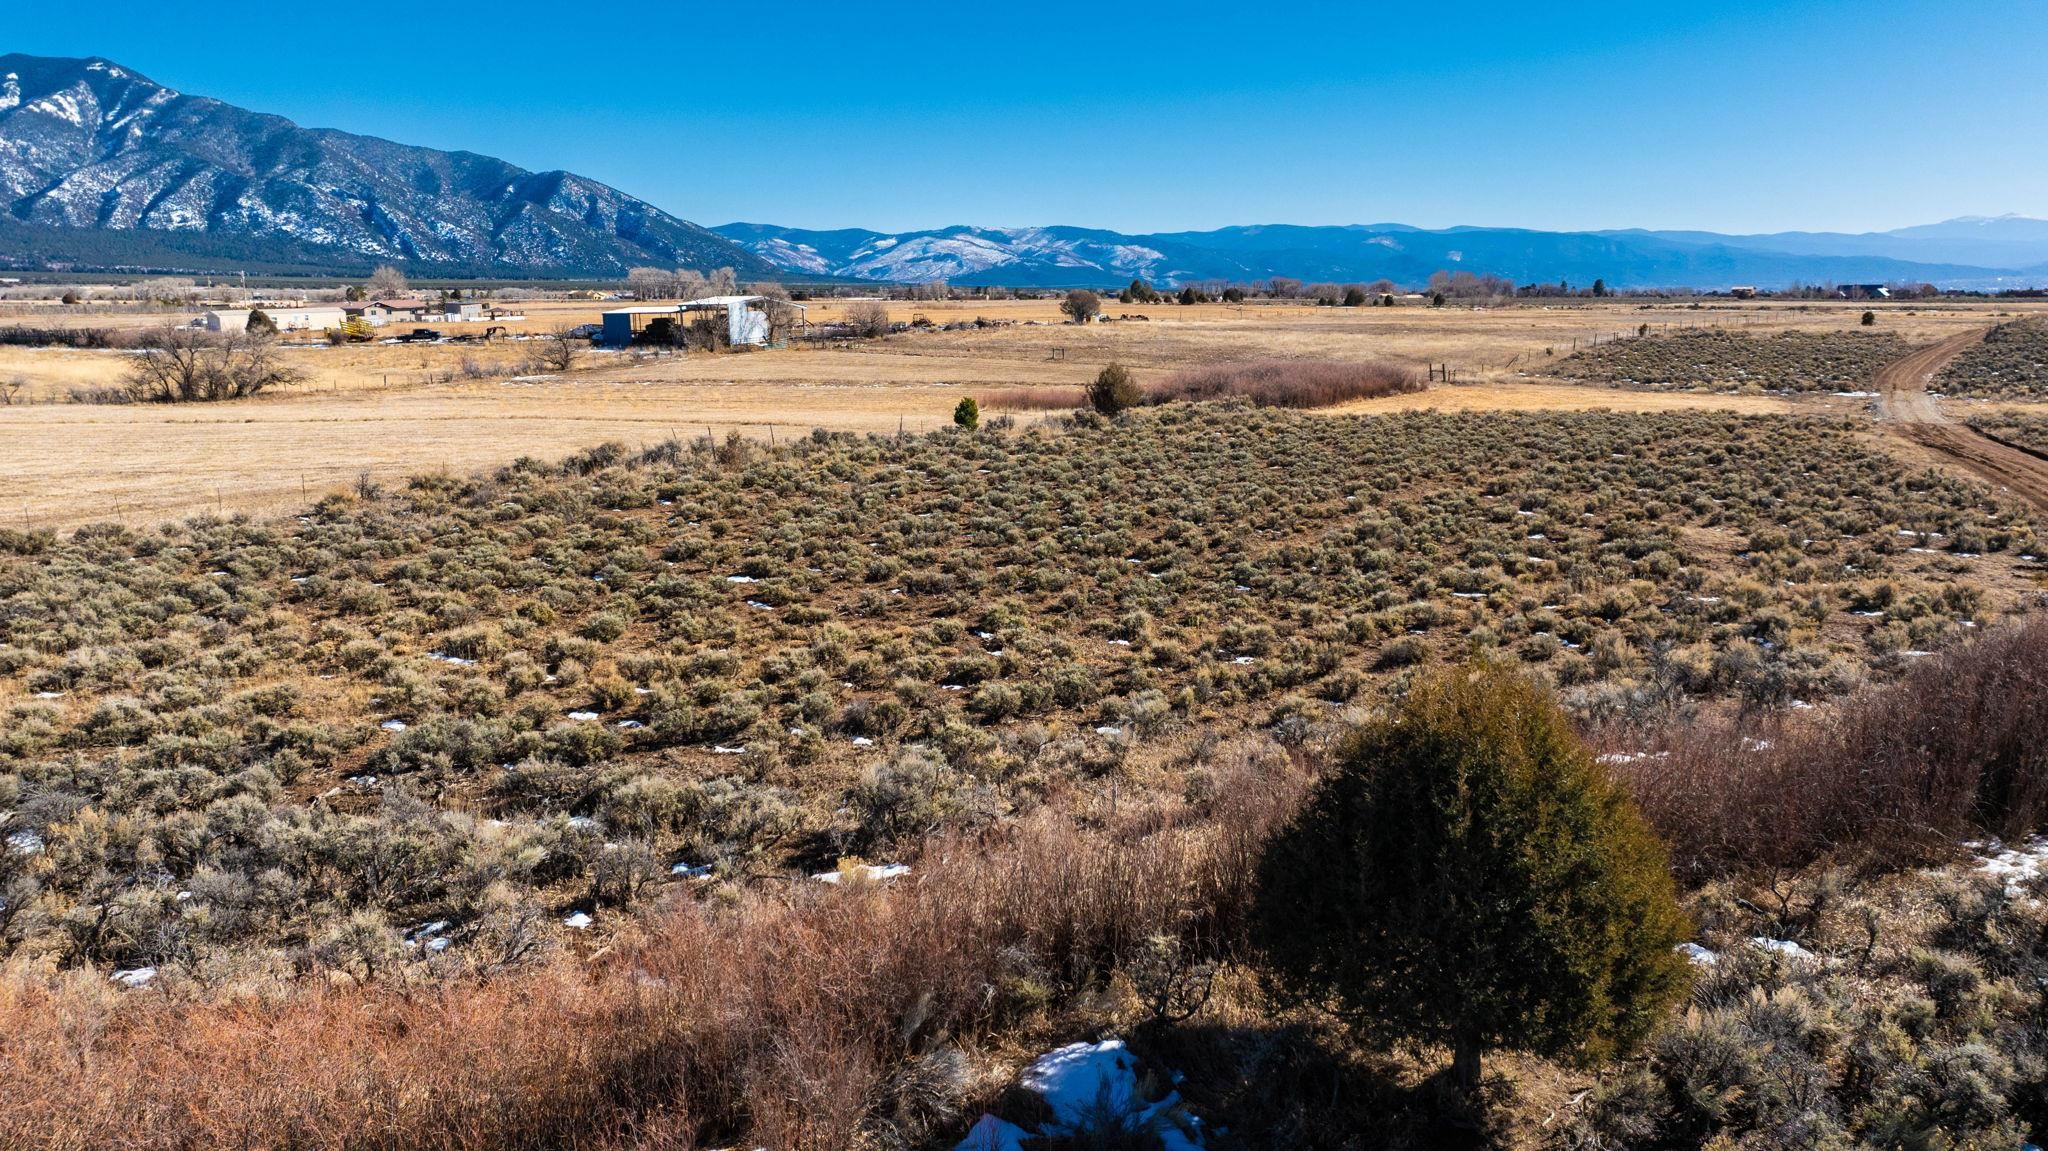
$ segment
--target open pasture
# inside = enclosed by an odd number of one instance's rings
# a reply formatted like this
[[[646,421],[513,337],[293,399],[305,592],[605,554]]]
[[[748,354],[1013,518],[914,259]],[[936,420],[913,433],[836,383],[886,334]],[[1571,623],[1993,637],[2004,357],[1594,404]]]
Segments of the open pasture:
[[[1060,324],[1054,301],[892,301],[892,318],[931,324],[890,338],[728,354],[660,355],[590,352],[564,376],[531,370],[532,343],[306,346],[284,352],[305,382],[234,403],[176,407],[63,403],[73,390],[105,387],[119,380],[128,356],[118,351],[0,347],[0,385],[21,381],[14,405],[0,409],[0,524],[66,528],[100,519],[142,524],[202,511],[279,511],[353,483],[365,472],[388,483],[413,472],[485,469],[522,454],[556,456],[607,438],[635,445],[706,431],[776,438],[817,427],[861,432],[916,431],[946,425],[959,396],[1019,389],[1075,389],[1115,358],[1148,384],[1183,368],[1265,358],[1370,359],[1452,367],[1454,384],[1349,406],[1355,411],[1716,407],[1753,413],[1789,412],[1795,405],[1779,396],[1633,392],[1571,383],[1551,374],[1574,345],[1651,327],[1719,324],[1742,332],[1856,331],[1862,308],[1849,305],[1618,303],[1473,307],[1319,308],[1303,304],[1107,305],[1107,314],[1148,317],[1085,327]],[[1917,342],[1987,324],[1985,307],[1883,305],[1883,330]],[[605,305],[581,301],[525,304],[528,330],[539,333],[594,320]],[[829,323],[849,304],[814,302],[812,319]],[[980,317],[1002,326],[944,331]],[[1817,398],[1810,402],[1856,411],[1858,404]],[[89,326],[106,318],[86,313],[68,319]]]

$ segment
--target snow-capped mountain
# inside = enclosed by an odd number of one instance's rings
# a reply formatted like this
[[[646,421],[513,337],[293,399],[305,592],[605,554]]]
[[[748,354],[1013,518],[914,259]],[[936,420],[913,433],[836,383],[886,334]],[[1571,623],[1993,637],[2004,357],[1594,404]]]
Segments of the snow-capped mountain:
[[[1463,227],[1429,230],[1394,224],[1325,226],[1255,225],[1205,231],[1134,235],[1069,227],[1009,228],[953,227],[895,234],[855,229],[814,231],[750,223],[729,224],[713,229],[786,271],[873,281],[1045,287],[1113,287],[1137,277],[1164,288],[1195,281],[1248,281],[1284,276],[1310,281],[1369,282],[1382,278],[1418,287],[1438,270],[1500,275],[1522,282],[1591,284],[1596,278],[1616,287],[1782,286],[1794,282],[1932,282],[1947,287],[2002,288],[2048,283],[2048,249],[2039,221],[2000,217],[1857,235],[1819,233],[1731,236],[1705,232],[1553,232],[1508,228]]]
[[[1138,278],[1161,283],[1213,276],[1216,256],[1152,238],[1134,238],[1107,231],[1071,227],[993,228],[960,226],[916,232],[888,234],[863,230],[811,231],[737,222],[713,229],[783,270],[880,282],[924,283],[940,280],[963,284],[1072,286]]]
[[[254,254],[272,263],[344,267],[396,261],[422,270],[616,276],[635,265],[734,267],[744,275],[768,274],[769,266],[723,238],[597,182],[565,172],[534,173],[476,153],[435,151],[336,131],[303,128],[287,120],[168,89],[111,61],[0,54],[0,255],[78,250],[180,252],[198,260],[223,251]]]

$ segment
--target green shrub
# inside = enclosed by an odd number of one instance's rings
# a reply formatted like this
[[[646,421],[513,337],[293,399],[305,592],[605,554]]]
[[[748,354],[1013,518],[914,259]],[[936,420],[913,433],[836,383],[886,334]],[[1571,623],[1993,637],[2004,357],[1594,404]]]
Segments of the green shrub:
[[[1513,672],[1480,663],[1423,679],[1392,715],[1358,730],[1296,821],[1274,840],[1260,866],[1254,928],[1284,999],[1330,1005],[1366,1035],[1449,1046],[1460,1083],[1476,1086],[1482,1050],[1501,1047],[1594,1063],[1640,1043],[1689,984],[1687,965],[1672,949],[1690,934],[1663,853],[1623,792],[1600,771],[1547,691]]]
[[[1088,400],[1095,411],[1104,415],[1113,415],[1138,405],[1143,401],[1143,395],[1128,370],[1119,363],[1112,362],[1103,368],[1088,389]]]

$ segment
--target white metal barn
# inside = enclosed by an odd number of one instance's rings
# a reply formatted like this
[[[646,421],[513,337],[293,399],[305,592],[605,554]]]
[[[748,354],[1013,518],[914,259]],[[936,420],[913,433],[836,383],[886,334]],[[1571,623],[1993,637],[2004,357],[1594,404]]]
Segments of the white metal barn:
[[[666,317],[680,321],[688,313],[723,310],[726,314],[728,342],[734,346],[765,346],[771,340],[770,299],[759,295],[729,295],[702,298],[675,304],[642,306],[611,310],[603,313],[602,342],[612,346],[625,346],[654,319]],[[794,309],[800,316],[805,309],[803,305],[783,302],[782,306]]]
[[[281,332],[316,332],[341,325],[344,318],[344,311],[338,307],[301,307],[295,308],[263,309],[265,313]],[[201,326],[212,332],[245,332],[252,312],[246,309],[222,309],[207,312]]]

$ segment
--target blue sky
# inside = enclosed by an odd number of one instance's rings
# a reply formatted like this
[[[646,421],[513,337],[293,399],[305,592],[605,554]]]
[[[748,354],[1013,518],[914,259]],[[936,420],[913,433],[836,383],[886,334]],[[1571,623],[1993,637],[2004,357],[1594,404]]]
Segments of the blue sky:
[[[701,224],[741,219],[812,227],[1073,224],[1146,232],[1266,222],[1698,228],[1728,231],[1881,229],[1966,214],[2048,214],[2048,110],[2037,94],[2048,47],[2048,3],[1956,2],[1295,4],[798,3],[638,5],[500,1],[407,8],[296,4],[8,3],[0,51],[106,56],[170,85],[300,121],[591,175]],[[755,18],[751,29],[719,25],[727,12]]]

